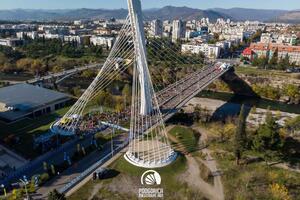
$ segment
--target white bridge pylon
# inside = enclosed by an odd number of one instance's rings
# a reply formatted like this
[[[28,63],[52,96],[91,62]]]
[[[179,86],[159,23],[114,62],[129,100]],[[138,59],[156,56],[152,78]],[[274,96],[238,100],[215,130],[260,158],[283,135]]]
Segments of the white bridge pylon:
[[[145,115],[152,113],[153,106],[151,100],[153,97],[153,91],[149,88],[151,88],[151,79],[148,67],[146,52],[145,37],[143,21],[142,15],[141,4],[140,0],[128,0],[128,5],[130,20],[132,27],[134,42],[136,66],[139,74],[139,79],[141,90],[141,107],[140,114]]]
[[[172,149],[168,141],[167,135],[162,116],[154,90],[149,71],[146,51],[144,27],[142,17],[142,9],[140,0],[128,0],[129,15],[130,17],[133,33],[135,53],[135,60],[133,74],[132,101],[130,130],[129,142],[130,140],[129,148],[124,156],[127,161],[136,166],[147,168],[154,168],[166,166],[176,159],[176,154]]]
[[[146,49],[146,42],[142,14],[141,4],[140,0],[128,0],[129,15],[126,20],[126,22],[122,28],[116,41],[106,61],[97,76],[88,88],[67,113],[58,121],[51,126],[51,130],[62,135],[73,135],[83,129],[85,119],[84,110],[88,103],[96,97],[100,91],[104,89],[121,73],[130,67],[133,67],[133,77],[131,111],[129,138],[129,147],[124,156],[127,161],[135,166],[147,168],[154,168],[166,166],[175,160],[177,155],[170,146],[167,134],[162,116],[153,86],[149,70]]]

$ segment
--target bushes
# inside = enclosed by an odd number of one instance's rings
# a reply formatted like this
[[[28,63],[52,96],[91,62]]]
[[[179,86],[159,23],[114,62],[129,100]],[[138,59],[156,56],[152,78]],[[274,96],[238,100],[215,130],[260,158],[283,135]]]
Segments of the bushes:
[[[278,183],[274,184],[271,184],[269,188],[274,199],[276,199],[281,200],[279,199],[287,200],[291,200],[291,197],[289,196],[288,189],[283,185],[277,184]]]
[[[268,98],[274,100],[278,100],[280,98],[281,94],[281,90],[278,88],[273,87],[269,85],[265,86],[266,85],[255,84],[251,86],[255,93],[256,93],[260,96]]]
[[[48,173],[43,173],[40,177],[40,184],[42,184],[49,180],[50,177]]]

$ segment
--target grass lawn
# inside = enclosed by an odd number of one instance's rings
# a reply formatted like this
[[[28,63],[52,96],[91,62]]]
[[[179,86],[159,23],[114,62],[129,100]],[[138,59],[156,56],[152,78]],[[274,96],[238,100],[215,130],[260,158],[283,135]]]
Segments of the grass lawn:
[[[146,187],[139,183],[140,178],[143,173],[148,169],[136,167],[127,162],[122,156],[121,158],[114,162],[109,168],[118,172],[118,174],[116,177],[109,179],[97,181],[90,181],[67,199],[70,200],[82,200],[89,199],[91,195],[95,192],[94,189],[97,185],[101,184],[97,191],[94,195],[101,197],[98,199],[111,199],[115,200],[132,199],[137,199],[136,197],[137,193],[133,194],[127,194],[110,191],[106,186],[114,183],[120,179],[120,177],[126,177],[126,179],[135,180],[137,181],[135,187]],[[176,176],[182,172],[186,169],[186,161],[185,156],[179,155],[176,161],[168,166],[162,168],[154,169],[161,175],[162,181],[161,185],[159,187],[164,189],[164,199],[180,199],[180,197],[175,195],[179,193],[183,194],[188,197],[192,192],[188,189],[186,185],[181,183],[177,180]]]
[[[50,126],[55,120],[63,115],[68,111],[70,107],[65,107],[65,108],[58,110],[55,112],[48,115],[42,116],[38,118],[32,119],[26,119],[10,124],[6,124],[2,122],[0,122],[0,131],[1,129],[0,139],[2,139],[12,134],[19,137],[20,139],[20,144],[14,146],[13,148],[22,155],[27,158],[32,158],[38,156],[36,152],[32,149],[33,145],[32,143],[33,141],[33,136],[35,136],[46,132],[49,130]],[[26,149],[26,151],[23,150]]]
[[[237,74],[252,75],[256,75],[271,76],[275,76],[288,77],[292,78],[293,76],[293,74],[284,72],[285,71],[273,70],[268,70],[260,69],[256,67],[250,66],[238,66],[240,67],[235,67],[235,70]]]
[[[168,132],[177,139],[184,147],[188,152],[194,152],[197,148],[198,144],[198,140],[200,135],[192,129],[188,127],[180,126],[175,126]]]

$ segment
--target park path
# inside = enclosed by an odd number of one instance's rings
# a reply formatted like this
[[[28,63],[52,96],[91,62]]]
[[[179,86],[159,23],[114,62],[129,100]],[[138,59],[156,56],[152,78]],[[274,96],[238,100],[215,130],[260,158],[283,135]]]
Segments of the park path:
[[[224,195],[224,191],[222,182],[221,177],[221,173],[219,169],[217,167],[217,163],[213,157],[211,155],[211,151],[207,148],[205,148],[201,150],[204,155],[206,155],[206,160],[199,159],[201,162],[209,168],[214,178],[214,187],[216,192],[219,197],[219,199],[223,200],[225,199]],[[194,126],[193,129],[201,133],[201,136],[199,140],[199,144],[201,142],[207,142],[209,132],[205,129],[198,126]]]
[[[199,189],[203,195],[212,200],[224,200],[224,195],[223,186],[219,170],[217,169],[217,165],[216,161],[212,158],[210,150],[206,148],[200,150],[206,157],[206,161],[199,158],[194,158],[191,154],[186,155],[188,167],[185,173],[181,175],[182,177],[191,187]],[[201,178],[201,174],[199,166],[198,161],[203,163],[211,172],[214,177],[214,184],[212,185],[206,182]],[[207,136],[208,134],[206,130],[196,126],[191,127],[196,131],[201,133],[201,136],[199,140],[199,145],[203,145],[203,142],[207,141]],[[168,137],[174,142],[178,142],[177,138],[169,134],[168,133]],[[167,126],[167,132],[169,132],[175,125]],[[177,145],[174,147],[181,151],[183,147],[180,145]],[[195,177],[199,177],[196,180]]]

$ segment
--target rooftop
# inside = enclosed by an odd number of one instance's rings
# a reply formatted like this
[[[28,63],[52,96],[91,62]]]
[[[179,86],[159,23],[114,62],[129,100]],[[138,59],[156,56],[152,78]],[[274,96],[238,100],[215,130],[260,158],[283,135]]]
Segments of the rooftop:
[[[270,50],[275,51],[277,48],[280,53],[282,51],[292,53],[292,52],[296,52],[300,53],[300,46],[292,46],[283,44],[269,43],[251,43],[250,48],[253,50],[259,50],[261,51],[266,50]]]
[[[3,118],[12,120],[22,115],[23,116],[31,112],[40,107],[62,100],[66,100],[70,97],[68,95],[55,91],[32,85],[23,83],[25,84],[18,84],[2,88],[0,88],[0,104],[4,105],[7,108],[13,108],[13,110],[8,110],[0,113],[0,118]]]

